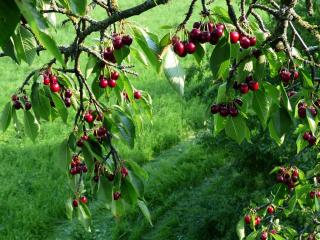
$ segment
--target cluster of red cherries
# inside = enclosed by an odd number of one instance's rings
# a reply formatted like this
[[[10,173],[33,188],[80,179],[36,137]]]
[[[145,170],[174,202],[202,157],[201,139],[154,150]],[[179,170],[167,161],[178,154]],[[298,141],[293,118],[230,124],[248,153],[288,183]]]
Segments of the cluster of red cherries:
[[[104,75],[100,75],[99,78],[99,85],[101,88],[105,88],[109,86],[111,88],[113,88],[117,86],[117,84],[116,79],[117,81],[119,77],[119,73],[116,71],[112,71],[109,77],[110,78],[106,78]]]
[[[184,57],[188,54],[192,54],[196,52],[197,48],[195,43],[200,43],[202,44],[210,42],[212,45],[216,45],[221,37],[223,36],[225,27],[222,23],[215,24],[211,22],[204,22],[206,23],[199,22],[195,22],[193,25],[193,29],[189,32],[188,41],[180,41],[180,39],[176,36],[174,36],[172,40],[172,44],[174,48],[174,52],[180,57]]]
[[[13,103],[13,106],[16,110],[23,109],[23,104],[22,104],[18,95],[14,94],[15,95],[12,95],[11,99]],[[25,94],[23,97],[24,109],[27,111],[31,109],[32,107],[32,105],[30,101],[29,101],[27,96]]]
[[[260,90],[259,89],[259,82],[255,81],[251,75],[246,77],[245,82],[243,82],[239,84],[236,82],[235,81],[234,88],[234,89],[239,90],[243,94],[245,94],[249,92],[249,90],[256,91]]]
[[[125,46],[130,46],[132,44],[133,40],[133,39],[131,36],[127,35],[123,35],[116,33],[114,34],[113,34],[112,38],[112,42],[114,49],[120,49],[124,47]]]
[[[239,113],[238,108],[237,110],[237,105],[242,106],[243,103],[241,99],[239,98],[238,98],[233,101],[234,102],[228,103],[213,104],[211,107],[211,112],[212,114],[216,114],[219,113],[222,117],[226,117],[229,115],[233,117],[236,117]]]
[[[72,95],[73,95],[71,90],[70,89],[66,89],[64,93],[64,102],[66,107],[70,107],[72,104],[71,99]]]
[[[267,210],[268,214],[272,215],[273,214],[275,210],[273,206],[271,205],[270,204],[267,208]],[[267,240],[268,236],[268,232],[267,231],[263,231],[261,234],[261,240]],[[256,216],[254,220],[254,225],[256,226],[260,225],[261,221],[261,218],[258,216]],[[251,216],[249,215],[245,215],[244,220],[245,223],[249,225],[251,222]],[[275,234],[278,232],[274,229],[273,228],[270,232],[270,233]]]
[[[320,198],[320,191],[311,191],[309,194],[310,198],[312,199],[316,198],[314,197]]]
[[[303,138],[305,141],[308,141],[309,145],[312,146],[316,143],[317,139],[316,138],[312,133],[311,131],[308,131],[304,133]]]
[[[82,163],[78,155],[74,155],[72,158],[72,160],[70,164],[70,174],[73,175],[79,174],[83,172],[84,173],[86,173],[88,170],[86,165],[83,161]]]
[[[304,102],[300,102],[298,105],[298,114],[300,118],[305,118],[307,113],[306,114],[307,108],[308,108],[308,109],[313,116],[315,117],[317,115],[317,111],[315,107],[314,106],[310,106],[308,107],[308,105]]]
[[[291,167],[281,167],[278,172],[277,171],[276,178],[277,182],[285,184],[288,188],[289,190],[293,190],[295,187],[299,179],[299,171],[297,168]]]
[[[73,207],[75,208],[79,206],[79,200],[78,199],[74,199],[72,203]],[[85,196],[81,196],[80,199],[81,203],[86,204],[87,202],[87,197]]]
[[[279,71],[279,75],[282,81],[285,85],[289,84],[290,80],[295,79],[293,80],[297,80],[299,77],[299,72],[293,69],[289,70],[285,68],[283,68]]]
[[[60,86],[58,82],[57,76],[51,73],[51,72],[49,69],[44,72],[43,73],[43,84],[46,85],[50,85],[50,90],[53,92],[59,92],[60,90]]]
[[[233,31],[231,32],[230,33],[230,40],[232,44],[237,44],[239,41],[240,47],[244,49],[248,49],[250,47],[255,46],[257,41],[256,37],[248,37],[244,35],[243,35],[237,31]]]

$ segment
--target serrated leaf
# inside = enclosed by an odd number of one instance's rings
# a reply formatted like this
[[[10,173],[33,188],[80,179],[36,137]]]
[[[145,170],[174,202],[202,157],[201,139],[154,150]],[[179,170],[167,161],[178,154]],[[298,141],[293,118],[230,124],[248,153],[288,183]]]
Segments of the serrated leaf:
[[[244,221],[242,217],[239,222],[238,221],[236,229],[239,240],[241,240],[245,238],[245,230]]]
[[[70,0],[70,2],[71,8],[73,12],[82,16],[84,16],[86,12],[87,0]]]
[[[138,205],[143,214],[150,224],[152,227],[153,225],[151,218],[151,215],[148,208],[145,203],[144,201],[138,200]]]
[[[185,77],[186,77],[185,73],[183,69],[180,65],[179,60],[173,50],[171,46],[168,48],[163,60],[163,69],[166,76],[169,81],[176,91],[177,90],[182,96],[184,93],[184,89]]]
[[[213,74],[213,78],[216,79],[223,78],[221,79],[226,80],[229,71],[230,61],[230,45],[228,42],[228,37],[227,39],[226,37],[221,39],[215,47],[211,55],[210,60],[210,67]]]
[[[9,125],[10,125],[12,114],[12,103],[10,102],[8,102],[5,106],[1,114],[0,122],[0,126],[2,131],[5,132]]]
[[[16,52],[19,59],[24,61],[30,65],[31,65],[36,55],[36,52],[37,44],[32,34],[25,27],[21,26],[17,29],[15,36],[14,34],[13,38],[15,45]]]
[[[130,51],[131,53],[134,57],[135,58],[143,64],[143,65],[148,66],[148,61],[145,55],[143,55],[145,54],[135,48],[131,47],[130,46]]]
[[[234,140],[239,144],[243,141],[246,135],[246,130],[245,130],[247,127],[244,119],[240,115],[236,117],[228,117],[225,128],[226,135],[230,137],[230,138]]]
[[[34,142],[40,131],[40,126],[38,122],[34,116],[30,111],[24,111],[24,120],[25,132],[28,137]]]
[[[38,83],[34,83],[32,86],[31,91],[31,98],[32,108],[34,112],[37,119],[40,120],[40,117],[48,121],[50,120],[51,108],[50,102],[49,98],[45,96],[45,94],[43,90],[39,88],[39,84]]]
[[[51,96],[54,103],[55,107],[64,123],[67,123],[68,113],[68,111],[65,105],[63,100],[61,98],[57,93],[51,93]]]
[[[199,43],[195,43],[196,45],[196,52],[195,52],[192,54],[196,60],[199,65],[200,65],[201,62],[205,55],[205,51],[204,47],[200,44]]]
[[[1,15],[0,24],[0,33],[1,31],[0,40],[0,46],[2,46],[8,41],[10,37],[13,33],[20,19],[20,13],[19,9],[16,4],[12,1],[0,1],[0,17]]]
[[[267,98],[265,92],[261,90],[258,91],[253,93],[253,97],[252,106],[257,115],[259,119],[262,124],[263,128],[266,128],[267,124],[268,116],[269,118],[270,103]]]

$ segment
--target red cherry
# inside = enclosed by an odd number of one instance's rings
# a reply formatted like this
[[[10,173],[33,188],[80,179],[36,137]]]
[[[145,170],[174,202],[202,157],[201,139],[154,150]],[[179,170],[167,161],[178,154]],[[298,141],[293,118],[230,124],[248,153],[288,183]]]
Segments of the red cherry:
[[[213,23],[212,22],[208,22],[207,25],[208,30],[210,33],[214,31],[214,27],[215,27]]]
[[[112,89],[113,88],[117,86],[117,82],[115,80],[111,79],[109,80],[108,81],[108,87],[109,85]]]
[[[79,203],[78,200],[74,199],[72,203],[73,207],[76,207],[74,208],[78,207]]]
[[[199,29],[201,26],[201,22],[194,22],[193,27],[194,28]]]
[[[216,28],[218,28],[222,29],[223,32],[225,29],[225,27],[223,23],[218,23],[216,26]]]
[[[320,191],[316,192],[317,199],[318,198],[320,198]]]
[[[218,113],[220,110],[220,105],[216,104],[213,104],[211,107],[211,113],[214,114]]]
[[[104,54],[104,59],[107,61],[114,63],[116,63],[116,61],[113,51],[113,49],[109,48],[108,48],[104,51],[103,56]]]
[[[223,35],[224,31],[222,28],[215,28],[213,32],[212,33],[219,38]]]
[[[60,87],[58,83],[52,83],[50,86],[51,91],[54,92],[59,92],[60,91]]]
[[[270,205],[267,209],[267,210],[269,214],[273,214],[274,210],[275,209],[271,206]]]
[[[119,73],[116,71],[115,71],[111,73],[111,79],[116,80],[118,80],[119,76]]]
[[[199,39],[200,43],[205,43],[210,41],[211,39],[211,33],[208,31],[203,31],[201,34]]]
[[[113,47],[116,49],[121,49],[123,46],[123,44],[121,36],[117,36],[113,39],[112,44],[113,42]]]
[[[280,76],[282,80],[284,83],[288,83],[290,81],[291,77],[291,73],[289,71],[285,70],[283,70],[282,72],[281,70]]]
[[[65,105],[67,108],[71,106],[72,104],[72,102],[70,98],[65,98],[64,103],[65,101]]]
[[[113,199],[115,200],[119,200],[121,196],[121,193],[119,192],[115,192],[113,195]]]
[[[249,87],[247,83],[241,83],[240,85],[240,89],[241,93],[245,94],[248,93],[249,89]]]
[[[51,75],[50,78],[50,84],[57,83],[58,81],[56,76],[55,75]]]
[[[128,174],[128,169],[126,167],[122,167],[121,170],[121,174],[123,178],[127,176]]]
[[[94,119],[92,114],[89,112],[85,114],[84,117],[85,121],[89,123],[93,122]]]
[[[250,81],[248,85],[249,85],[249,88],[253,91],[258,91],[259,87],[259,83],[256,81]]]
[[[277,231],[274,229],[273,229],[269,232],[272,234],[277,234]]]
[[[85,174],[88,170],[87,166],[85,164],[82,169],[82,170]]]
[[[27,101],[25,103],[25,109],[26,111],[30,110],[32,106],[31,102]]]
[[[107,131],[108,130],[104,127],[100,127],[97,131],[97,135],[98,137],[102,137],[106,135]]]
[[[214,33],[216,32],[212,32],[211,35],[210,43],[213,45],[216,45],[219,41],[219,37]]]
[[[258,215],[255,219],[255,225],[259,225],[261,223],[261,219]]]
[[[295,80],[299,78],[299,72],[298,71],[294,71],[294,78]]]
[[[223,105],[219,107],[221,108],[220,109],[219,112],[222,117],[225,117],[229,115],[229,110],[227,106]]]
[[[244,218],[244,220],[246,224],[250,224],[251,220],[251,219],[250,215],[246,215]]]
[[[134,94],[134,98],[138,100],[141,99],[142,95],[143,94],[139,91],[135,91]]]
[[[310,137],[311,136],[309,132],[305,132],[303,136],[303,139],[307,141],[309,141]]]
[[[310,137],[308,141],[310,146],[314,145],[315,144],[317,139],[315,139],[317,138],[312,135],[310,135]]]
[[[50,78],[47,76],[46,75],[43,79],[43,84],[45,85],[49,85],[50,83]]]
[[[268,238],[268,232],[264,231],[265,232],[262,232],[261,236],[261,240],[267,240]]]
[[[229,112],[232,117],[236,117],[238,114],[239,113],[237,108],[234,107],[230,107],[229,110]]]
[[[305,118],[306,116],[306,109],[303,105],[302,107],[299,107],[298,110],[298,114],[300,118]]]
[[[132,44],[133,40],[131,36],[127,35],[126,35],[122,37],[122,41],[124,45],[130,46]]]
[[[115,176],[113,175],[115,174],[109,174],[107,177],[109,181],[113,181]]]
[[[182,57],[186,56],[187,52],[186,53],[185,45],[181,42],[176,42],[178,43],[174,44],[174,52],[181,57]]]
[[[250,42],[250,46],[255,46],[257,41],[256,37],[251,37],[249,38]]]
[[[316,111],[315,107],[311,106],[309,108],[310,113],[315,117],[317,114],[317,109]]]
[[[201,30],[196,28],[194,28],[194,30],[193,28],[189,34],[190,40],[194,41],[198,41],[200,38],[201,34]]]
[[[106,88],[108,85],[108,80],[104,78],[105,79],[100,80],[99,85],[101,88]]]
[[[241,36],[239,42],[240,42],[240,46],[244,49],[248,49],[250,46],[250,42],[249,38],[245,36]]]
[[[86,196],[82,196],[80,199],[80,201],[84,204],[88,203],[87,202],[87,200]]]
[[[315,198],[316,193],[313,191],[312,190],[309,194],[310,198],[313,199]]]
[[[70,170],[70,174],[73,175],[77,174],[77,168],[76,167],[72,167]]]
[[[196,50],[196,46],[193,42],[190,42],[186,43],[185,47],[188,54],[193,54]]]
[[[238,42],[240,38],[240,34],[238,32],[234,31],[232,32],[230,32],[230,40],[232,44],[234,44]]]

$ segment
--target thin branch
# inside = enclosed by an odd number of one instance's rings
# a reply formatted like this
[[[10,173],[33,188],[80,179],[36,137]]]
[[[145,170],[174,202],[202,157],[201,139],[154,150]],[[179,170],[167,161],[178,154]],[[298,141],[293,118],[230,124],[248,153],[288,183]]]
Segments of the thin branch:
[[[187,13],[185,18],[182,23],[180,23],[177,29],[177,31],[178,31],[184,28],[186,24],[189,20],[193,12],[194,8],[194,6],[197,0],[192,0],[191,5],[190,3],[189,9]]]

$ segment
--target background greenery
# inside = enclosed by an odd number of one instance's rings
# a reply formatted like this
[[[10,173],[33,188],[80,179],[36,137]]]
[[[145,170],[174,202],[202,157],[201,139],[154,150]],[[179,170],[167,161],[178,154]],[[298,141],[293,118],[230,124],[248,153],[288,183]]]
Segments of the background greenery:
[[[266,173],[279,161],[286,161],[294,152],[294,143],[289,139],[281,150],[257,128],[253,143],[245,143],[240,146],[236,145],[223,137],[213,138],[208,111],[208,107],[214,99],[215,89],[209,88],[211,81],[207,65],[196,66],[191,55],[184,62],[185,67],[189,67],[187,80],[186,93],[183,98],[176,94],[162,75],[157,75],[151,67],[146,71],[144,66],[136,64],[136,71],[141,73],[139,77],[133,81],[136,87],[148,91],[153,98],[154,113],[153,124],[147,124],[138,139],[135,148],[131,150],[119,144],[123,158],[132,159],[143,165],[150,175],[146,191],[146,199],[152,214],[154,224],[152,228],[139,212],[134,210],[125,217],[118,219],[112,218],[108,210],[102,208],[98,203],[89,198],[89,204],[93,211],[93,226],[91,234],[84,231],[77,221],[70,222],[66,220],[64,205],[68,192],[66,176],[55,159],[55,154],[58,145],[73,127],[64,125],[58,120],[52,123],[42,125],[40,136],[35,144],[24,138],[23,133],[17,134],[12,126],[5,134],[0,134],[0,239],[160,239],[236,239],[235,230],[236,223],[243,214],[242,210],[251,201],[260,201],[273,183],[273,178]],[[173,1],[169,5],[160,7],[132,19],[148,27],[150,31],[160,34],[166,33],[159,26],[176,24],[181,21],[188,7],[186,1]],[[30,70],[45,61],[49,57],[44,54],[31,67],[27,65],[18,66],[7,58],[1,59],[0,104],[1,109]],[[60,28],[58,38],[61,43],[70,41],[70,28],[66,26]],[[142,1],[135,0],[130,2],[123,0],[119,5],[126,7]],[[105,13],[97,12],[97,18],[102,19]],[[308,154],[302,159],[309,159]],[[195,13],[194,20],[199,17]]]

